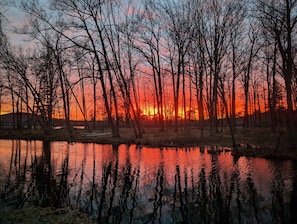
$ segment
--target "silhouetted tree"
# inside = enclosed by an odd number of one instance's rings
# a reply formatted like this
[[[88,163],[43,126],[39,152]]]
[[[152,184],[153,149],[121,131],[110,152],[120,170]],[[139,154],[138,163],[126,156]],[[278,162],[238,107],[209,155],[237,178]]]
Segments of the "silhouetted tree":
[[[82,0],[78,2],[70,0],[72,1],[53,1],[52,4],[53,13],[57,13],[61,17],[49,17],[45,11],[36,3],[27,1],[23,3],[23,6],[29,14],[46,24],[47,28],[55,32],[64,39],[65,42],[74,46],[85,50],[93,55],[96,63],[96,69],[99,74],[99,79],[103,95],[103,99],[107,115],[108,121],[112,131],[112,136],[117,137],[120,135],[119,130],[119,122],[117,98],[115,84],[113,80],[112,67],[113,61],[109,54],[109,44],[106,40],[108,37],[108,33],[106,28],[111,25],[107,23],[108,15],[107,10],[103,10],[103,7],[107,7],[105,2],[87,1]],[[61,66],[59,72],[64,73]],[[80,38],[75,33],[81,33]],[[69,91],[69,89],[66,89],[65,94]],[[49,6],[47,11],[50,11]]]
[[[244,130],[250,126],[249,117],[250,113],[249,112],[250,93],[251,75],[253,71],[254,60],[256,55],[256,52],[260,49],[256,46],[256,42],[258,37],[258,33],[256,29],[256,28],[251,25],[249,29],[250,29],[249,36],[249,42],[246,54],[247,59],[246,57],[245,67],[241,77],[241,81],[242,81],[244,89],[244,119],[243,126]]]
[[[236,95],[237,91],[236,90],[236,81],[244,69],[244,62],[246,50],[245,46],[242,43],[246,41],[245,37],[247,33],[245,31],[246,26],[245,21],[247,7],[244,2],[239,3],[239,8],[235,11],[236,15],[232,26],[232,30],[230,38],[230,48],[229,53],[228,60],[230,60],[231,66],[231,85],[230,118],[233,130],[236,132],[236,105],[238,101]]]
[[[187,112],[186,96],[190,97],[191,92],[189,88],[186,87],[186,79],[187,79],[186,75],[189,62],[188,61],[188,55],[193,39],[195,28],[195,23],[188,23],[195,19],[196,13],[191,7],[195,7],[195,4],[188,2],[184,2],[178,3],[174,1],[167,1],[163,4],[161,13],[164,14],[164,19],[166,22],[166,35],[169,39],[168,40],[168,48],[170,53],[169,58],[171,70],[172,83],[174,102],[175,126],[174,128],[176,132],[178,129],[178,116],[179,108],[183,105],[183,117],[185,125],[185,130],[187,130],[187,120],[189,119],[187,115],[191,109],[189,107]],[[182,105],[179,100],[181,95],[182,99]],[[182,87],[182,91],[180,95],[180,87]],[[189,94],[186,94],[186,89]]]
[[[296,133],[295,123],[293,111],[293,99],[292,80],[294,76],[295,72],[295,60],[296,54],[294,49],[295,49],[296,42],[294,36],[296,33],[297,16],[296,14],[297,4],[297,0],[288,0],[276,1],[272,0],[268,1],[257,0],[254,5],[258,13],[255,12],[255,17],[258,19],[262,29],[264,29],[268,35],[276,41],[278,49],[281,59],[281,65],[282,75],[285,83],[286,93],[286,98],[287,108],[286,117],[287,125],[289,136],[289,140],[292,145],[295,145]]]
[[[164,94],[164,80],[162,68],[162,54],[164,50],[161,43],[163,36],[163,32],[164,26],[161,15],[155,12],[158,10],[157,5],[154,1],[146,0],[144,2],[144,9],[143,14],[141,20],[139,32],[137,32],[137,40],[134,45],[134,48],[138,50],[138,51],[148,64],[151,71],[149,73],[153,78],[154,89],[157,106],[157,110],[159,123],[161,131],[164,131],[164,104],[163,100]]]
[[[210,132],[212,135],[218,131],[218,109],[219,95],[218,97],[219,80],[221,79],[223,66],[228,50],[230,43],[230,35],[233,31],[234,25],[234,17],[239,10],[241,6],[235,1],[229,1],[223,2],[215,0],[210,1],[212,2],[205,2],[203,7],[204,13],[202,30],[204,43],[206,47],[206,55],[208,76],[209,76],[206,84],[208,89],[207,101],[210,123]]]

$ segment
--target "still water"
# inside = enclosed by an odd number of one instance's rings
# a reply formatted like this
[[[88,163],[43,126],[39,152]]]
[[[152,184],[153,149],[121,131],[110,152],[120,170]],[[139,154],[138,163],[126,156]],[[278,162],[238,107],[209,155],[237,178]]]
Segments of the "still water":
[[[297,164],[291,161],[279,161],[247,157],[234,158],[230,152],[209,153],[209,147],[181,148],[153,148],[122,145],[118,147],[106,145],[58,142],[24,141],[16,140],[0,140],[0,209],[14,209],[31,205],[61,207],[69,206],[87,213],[100,223],[252,223],[293,223],[297,216]]]

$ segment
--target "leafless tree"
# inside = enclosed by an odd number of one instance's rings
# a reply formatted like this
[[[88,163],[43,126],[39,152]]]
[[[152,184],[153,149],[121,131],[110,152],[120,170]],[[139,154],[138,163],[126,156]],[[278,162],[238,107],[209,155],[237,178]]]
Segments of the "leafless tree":
[[[35,15],[38,16],[45,22],[50,25],[53,30],[59,33],[72,44],[88,51],[92,54],[96,62],[96,70],[98,70],[99,75],[99,79],[103,93],[103,98],[109,124],[111,128],[113,136],[116,137],[120,136],[119,129],[118,104],[113,78],[112,69],[112,65],[113,61],[110,57],[108,48],[110,43],[105,41],[108,39],[108,31],[111,25],[107,23],[108,21],[107,8],[103,7],[107,7],[103,1],[86,1],[88,0],[74,1],[53,1],[53,8],[59,13],[63,14],[63,18],[53,23],[39,13]],[[67,29],[68,33],[62,32],[59,26]],[[112,109],[114,106],[115,119],[113,116]],[[110,101],[108,96],[110,93],[110,97]],[[108,93],[108,88],[109,86],[109,94]]]
[[[164,21],[166,21],[166,29],[168,40],[168,48],[170,53],[169,58],[171,70],[173,93],[174,98],[175,124],[174,130],[177,131],[178,129],[178,110],[181,106],[179,102],[180,94],[180,87],[182,83],[182,101],[185,125],[185,129],[187,130],[187,118],[186,91],[186,72],[188,61],[187,55],[190,49],[195,27],[195,23],[189,22],[195,19],[195,12],[191,9],[196,5],[192,5],[191,2],[184,2],[178,3],[174,1],[167,1],[162,6],[162,11],[164,15]]]
[[[246,50],[246,45],[242,44],[247,41],[245,37],[248,34],[245,31],[247,25],[245,22],[246,12],[247,8],[243,1],[239,7],[236,11],[236,15],[234,20],[231,34],[230,39],[230,49],[228,59],[229,61],[230,59],[232,77],[231,80],[231,98],[230,105],[231,103],[230,116],[231,122],[234,130],[236,133],[236,105],[237,101],[236,96],[237,91],[236,90],[236,83],[237,79],[243,71],[245,63],[244,62]]]
[[[191,60],[193,65],[192,66],[193,72],[192,70],[193,75],[192,79],[195,87],[197,106],[198,105],[199,120],[200,136],[202,139],[204,135],[205,122],[204,121],[205,118],[204,113],[204,80],[206,72],[205,52],[205,48],[204,44],[203,39],[200,32],[200,20],[198,17],[198,22],[196,19],[196,27],[198,32],[197,33],[195,37],[193,37],[193,40],[190,53]]]
[[[70,83],[68,75],[69,67],[69,62],[65,53],[65,49],[67,48],[63,42],[61,34],[56,33],[52,36],[48,35],[48,32],[41,27],[39,25],[34,18],[30,18],[32,19],[30,23],[31,27],[30,33],[45,49],[44,56],[37,56],[36,60],[43,59],[42,66],[38,67],[36,64],[35,70],[40,76],[40,83],[42,99],[44,99],[44,104],[47,108],[47,116],[51,125],[52,121],[52,117],[54,109],[54,102],[57,95],[57,91],[60,90],[60,94],[62,101],[64,115],[66,127],[70,135],[72,134],[72,128],[70,124],[70,96],[71,92]]]
[[[157,12],[157,6],[155,2],[148,0],[144,0],[144,9],[138,34],[137,42],[134,45],[134,46],[146,61],[150,68],[152,74],[153,80],[157,105],[159,122],[161,131],[164,131],[164,104],[163,100],[164,94],[163,85],[164,85],[163,81],[162,62],[162,52],[164,49],[161,42],[163,30],[163,26],[162,22],[161,17]]]
[[[263,65],[265,66],[263,69],[266,74],[267,90],[267,106],[269,110],[270,118],[268,123],[271,125],[271,130],[275,133],[278,122],[277,115],[277,103],[278,99],[277,88],[277,77],[279,73],[278,65],[277,44],[275,40],[269,38],[264,32],[261,36],[262,36],[263,41],[261,49]],[[266,107],[266,103],[265,101],[265,105]]]
[[[2,53],[4,46],[6,42],[6,37],[3,32],[2,25],[3,27],[3,24],[2,19],[3,21],[2,9],[0,12],[0,55],[2,55]],[[0,115],[2,112],[2,103],[3,95],[3,91],[5,87],[2,71],[0,69],[0,75],[1,79],[0,84]],[[1,127],[1,116],[0,118],[0,129]],[[0,58],[0,63],[1,65],[2,61]],[[1,2],[0,5],[2,8]]]
[[[130,124],[131,117],[132,119],[132,127],[134,131],[134,134],[136,138],[142,137],[143,128],[141,122],[141,117],[139,101],[139,92],[137,95],[137,89],[135,79],[137,75],[137,71],[140,63],[137,53],[139,50],[135,45],[137,41],[136,37],[136,33],[139,32],[139,28],[140,24],[138,20],[142,18],[142,14],[139,9],[137,3],[132,0],[130,0],[126,6],[122,6],[123,21],[118,24],[119,32],[121,35],[121,39],[117,39],[118,46],[120,54],[115,58],[117,58],[116,63],[118,70],[119,78],[118,82],[123,96],[125,112],[126,114],[126,123],[129,128]]]
[[[262,29],[266,31],[267,35],[268,35],[276,41],[279,53],[281,57],[281,66],[282,74],[285,84],[286,90],[286,94],[287,112],[286,114],[287,126],[290,137],[290,142],[295,145],[294,140],[296,132],[293,110],[293,99],[292,80],[296,71],[295,66],[296,50],[296,40],[294,37],[296,33],[297,16],[296,14],[297,4],[297,0],[284,0],[278,1],[272,0],[268,1],[256,0],[254,2],[255,9],[258,11],[255,11],[255,17],[257,18]]]
[[[244,121],[243,125],[244,131],[250,125],[249,122],[249,117],[250,113],[249,108],[250,97],[249,96],[250,92],[251,76],[253,69],[255,57],[258,51],[259,51],[259,46],[258,48],[257,43],[258,33],[254,26],[250,26],[249,39],[249,43],[247,43],[247,48],[245,66],[244,70],[241,77],[241,80],[243,84],[244,90],[244,98],[245,96],[244,105]]]
[[[205,3],[204,7],[204,11],[202,31],[206,35],[203,35],[204,41],[206,48],[206,59],[208,62],[208,71],[209,75],[208,84],[208,99],[207,103],[208,107],[210,123],[210,129],[211,135],[218,131],[218,122],[217,118],[218,114],[218,87],[223,65],[227,55],[230,42],[230,36],[236,23],[234,19],[241,11],[241,5],[236,2],[238,1],[224,1],[224,2],[213,0]]]

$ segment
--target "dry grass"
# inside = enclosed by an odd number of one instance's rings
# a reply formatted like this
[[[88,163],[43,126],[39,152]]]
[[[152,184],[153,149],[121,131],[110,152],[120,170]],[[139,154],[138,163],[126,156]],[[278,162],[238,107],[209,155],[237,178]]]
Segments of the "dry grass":
[[[58,223],[73,224],[89,224],[94,223],[87,214],[82,213],[77,210],[73,210],[69,208],[63,208],[59,209],[51,208],[30,207],[28,208],[24,208],[11,211],[0,211],[0,223],[11,224],[19,223],[26,224],[34,224],[45,223],[54,224]]]

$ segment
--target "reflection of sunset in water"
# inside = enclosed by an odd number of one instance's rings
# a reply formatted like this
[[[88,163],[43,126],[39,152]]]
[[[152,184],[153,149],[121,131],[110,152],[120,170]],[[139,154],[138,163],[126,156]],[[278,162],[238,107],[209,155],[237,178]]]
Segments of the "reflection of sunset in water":
[[[273,203],[283,203],[284,210],[291,200],[290,195],[294,188],[296,171],[291,161],[273,161],[264,159],[241,157],[237,159],[233,158],[231,152],[209,153],[210,147],[201,148],[197,147],[179,148],[155,148],[120,145],[119,147],[108,145],[56,142],[42,144],[40,141],[24,141],[0,140],[0,190],[3,195],[9,194],[7,190],[23,178],[17,176],[26,173],[26,177],[23,184],[18,186],[24,186],[23,193],[27,190],[34,192],[34,185],[43,184],[46,192],[41,193],[50,195],[48,200],[51,200],[52,190],[66,188],[67,194],[65,200],[73,207],[98,215],[115,217],[108,208],[120,206],[127,203],[122,209],[130,211],[126,214],[136,214],[134,219],[148,221],[149,214],[153,213],[165,220],[178,221],[184,218],[173,218],[170,214],[182,212],[182,215],[199,214],[195,209],[204,212],[204,205],[213,212],[205,215],[210,215],[226,208],[232,217],[238,218],[238,214],[250,221],[254,221],[251,217],[244,215],[248,211],[256,215],[255,211],[260,210],[269,215],[265,219],[272,221]],[[34,175],[39,172],[40,177]],[[33,169],[43,168],[39,171]],[[98,209],[103,209],[101,214]],[[132,205],[136,207],[130,210]],[[27,198],[26,204],[30,202]],[[37,182],[46,180],[47,182]],[[184,213],[187,209],[189,213]]]
[[[88,144],[77,143],[71,144],[64,142],[54,142],[50,144],[51,150],[51,159],[52,165],[58,173],[67,155],[70,171],[74,175],[80,169],[83,164],[87,176],[91,176],[95,165],[96,175],[101,178],[103,166],[107,166],[109,162],[118,163],[118,168],[130,166],[134,169],[139,169],[141,177],[140,185],[149,184],[159,168],[164,169],[167,184],[173,185],[177,166],[179,167],[182,181],[187,177],[193,176],[193,181],[198,183],[198,178],[202,168],[205,169],[206,176],[209,176],[214,166],[221,175],[227,174],[229,177],[234,169],[239,171],[242,181],[246,179],[248,175],[253,175],[254,182],[262,187],[268,187],[263,185],[268,184],[269,180],[273,179],[273,175],[279,171],[275,169],[274,164],[264,159],[240,157],[234,167],[234,161],[229,152],[213,155],[207,153],[207,146],[202,154],[200,147],[192,148],[193,147],[183,149],[177,148],[151,148],[145,147],[139,148],[135,146],[120,145],[118,148],[114,148],[110,145]],[[8,171],[12,153],[18,154],[17,149],[20,149],[20,163],[24,162],[27,153],[27,162],[31,163],[30,159],[34,154],[39,158],[42,154],[42,142],[38,141],[33,141],[29,142],[23,141],[0,140],[0,152],[1,156],[0,163],[3,170]],[[290,171],[292,168],[289,161],[285,163],[280,163],[281,169]]]

